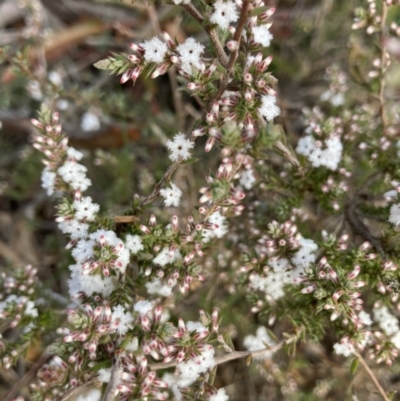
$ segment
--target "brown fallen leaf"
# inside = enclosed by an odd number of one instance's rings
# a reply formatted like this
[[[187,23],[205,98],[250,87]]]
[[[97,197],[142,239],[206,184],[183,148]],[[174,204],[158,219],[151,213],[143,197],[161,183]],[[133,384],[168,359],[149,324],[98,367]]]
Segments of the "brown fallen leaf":
[[[54,62],[60,58],[64,53],[72,47],[84,41],[89,36],[99,34],[112,28],[112,24],[107,24],[101,21],[95,20],[87,20],[56,32],[45,39],[43,44],[31,48],[28,56],[29,66],[34,67],[41,56],[44,55],[47,62]],[[11,67],[2,74],[1,81],[3,83],[9,83],[13,81],[16,76]]]

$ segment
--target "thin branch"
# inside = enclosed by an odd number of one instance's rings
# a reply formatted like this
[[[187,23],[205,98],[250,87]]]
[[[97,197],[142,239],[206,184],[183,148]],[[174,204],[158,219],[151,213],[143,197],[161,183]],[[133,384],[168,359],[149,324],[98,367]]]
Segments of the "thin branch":
[[[380,64],[381,72],[379,92],[379,98],[380,104],[379,111],[384,132],[385,132],[388,124],[387,119],[386,121],[385,106],[384,108],[385,102],[384,94],[385,88],[385,70],[386,56],[385,33],[385,26],[387,17],[388,7],[385,1],[382,1],[382,13],[380,37],[381,47],[381,51]]]
[[[43,365],[49,361],[52,356],[53,355],[46,352],[41,355],[41,356],[32,366],[27,373],[23,376],[15,383],[13,385],[10,390],[6,393],[2,395],[2,399],[6,400],[10,400],[16,396],[21,389],[30,383],[35,376],[37,372]]]
[[[119,354],[117,354],[115,361],[115,362],[112,368],[110,380],[109,381],[105,392],[101,401],[113,401],[115,397],[116,390],[119,380],[119,375],[121,368],[121,359]]]
[[[381,395],[384,401],[390,401],[390,400],[381,386],[376,377],[362,356],[358,352],[354,352],[355,355],[362,365],[375,386]]]
[[[258,350],[252,351],[236,351],[227,354],[220,357],[215,358],[216,366],[233,360],[245,358],[250,356],[254,358],[262,355],[266,353],[266,352],[270,352],[274,353],[278,351],[284,345],[285,341],[281,341],[281,342],[274,346],[270,348],[266,348]],[[157,363],[148,365],[149,369],[154,371],[157,370],[164,369],[172,367],[177,366],[178,362],[176,361],[172,361],[167,363]]]

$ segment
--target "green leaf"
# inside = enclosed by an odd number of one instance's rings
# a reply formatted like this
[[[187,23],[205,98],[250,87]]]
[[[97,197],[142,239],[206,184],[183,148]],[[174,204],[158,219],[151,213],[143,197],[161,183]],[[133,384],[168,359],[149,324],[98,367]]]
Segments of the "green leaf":
[[[350,368],[352,375],[356,375],[355,374],[358,368],[359,364],[359,360],[356,358],[352,361],[351,366],[351,368]]]
[[[251,11],[251,16],[257,16],[261,14],[270,9],[270,7],[264,6],[263,7],[259,7],[255,8]]]
[[[199,158],[191,158],[181,163],[181,165],[187,165],[195,163],[200,160],[202,159]]]

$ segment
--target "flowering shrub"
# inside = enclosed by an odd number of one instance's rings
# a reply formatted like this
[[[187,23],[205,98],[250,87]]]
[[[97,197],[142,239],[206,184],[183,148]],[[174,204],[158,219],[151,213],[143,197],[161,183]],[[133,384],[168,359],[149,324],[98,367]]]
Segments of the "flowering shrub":
[[[132,43],[126,52],[116,52],[94,63],[96,68],[118,75],[121,84],[171,74],[174,82],[197,102],[196,121],[189,127],[184,120],[164,141],[165,149],[160,154],[170,163],[151,190],[132,195],[123,212],[102,208],[90,194],[93,183],[84,152],[73,147],[63,129],[63,108],[49,94],[33,122],[32,146],[39,152],[44,166],[41,175],[42,187],[55,204],[58,230],[65,235],[68,264],[68,300],[47,287],[31,265],[1,275],[0,328],[0,364],[3,370],[13,370],[36,341],[46,344],[46,353],[26,392],[13,399],[98,401],[125,400],[193,400],[226,401],[232,393],[217,384],[218,372],[231,360],[246,358],[273,380],[271,362],[279,350],[293,357],[302,344],[323,343],[330,336],[329,349],[344,363],[347,357],[363,366],[384,400],[390,397],[366,363],[396,365],[400,348],[399,305],[399,263],[400,189],[398,128],[400,123],[395,93],[387,83],[393,79],[400,46],[400,29],[396,24],[400,3],[390,0],[370,0],[354,10],[356,36],[372,49],[373,56],[349,74],[334,65],[325,72],[328,83],[317,104],[303,110],[304,132],[296,139],[278,121],[286,106],[280,102],[276,77],[272,76],[270,50],[275,9],[262,0],[195,2],[174,0],[172,5],[185,11],[204,29],[205,37],[173,38],[166,32]],[[205,160],[207,174],[200,188],[179,180],[179,172],[197,165]],[[258,319],[258,327],[246,327],[242,343],[234,341],[239,320],[250,313]],[[88,112],[82,117],[81,128],[90,131],[99,128],[99,117]],[[212,301],[217,279],[223,283],[225,302]],[[29,77],[29,68],[3,50],[3,56]],[[179,302],[196,311],[197,321],[180,315]],[[225,310],[235,303],[246,304],[239,317],[229,316]],[[290,393],[290,383],[283,383],[281,388]],[[198,300],[207,291],[206,302]]]

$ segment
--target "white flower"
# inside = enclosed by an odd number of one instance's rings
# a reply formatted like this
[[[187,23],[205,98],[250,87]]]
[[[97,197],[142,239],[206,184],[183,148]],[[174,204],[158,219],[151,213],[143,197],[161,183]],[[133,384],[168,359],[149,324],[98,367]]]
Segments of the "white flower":
[[[305,268],[309,266],[310,264],[315,262],[316,258],[315,252],[317,251],[318,247],[316,243],[310,239],[301,238],[299,241],[300,247],[298,251],[294,255],[291,260],[295,266]]]
[[[103,278],[99,275],[86,275],[82,273],[83,269],[81,264],[68,266],[71,271],[71,277],[68,282],[69,288],[69,292],[72,298],[78,297],[80,292],[84,292],[86,295],[90,296],[95,293],[100,293],[103,297],[108,298],[114,289],[117,281],[117,277],[105,277]]]
[[[351,344],[347,342],[340,342],[342,343],[338,343],[334,344],[334,350],[336,354],[345,356],[346,357],[347,357],[354,353],[354,346]]]
[[[219,388],[221,389],[218,389],[217,393],[213,394],[209,399],[209,401],[227,401],[229,398],[227,394],[226,393],[224,388]]]
[[[197,331],[195,332],[200,333],[206,331],[207,331],[207,329],[204,325],[199,322],[188,321],[186,324],[186,327],[188,331]]]
[[[125,349],[131,352],[135,352],[138,348],[139,342],[137,337],[134,337],[130,343],[129,342]]]
[[[177,46],[177,51],[179,52],[182,65],[182,70],[189,74],[193,73],[192,72],[192,67],[195,67],[197,69],[201,69],[202,67],[201,59],[201,55],[204,50],[204,46],[200,43],[196,42],[194,38],[188,38],[184,43]]]
[[[226,218],[218,211],[216,212],[215,212],[209,217],[208,222],[216,225],[219,227],[212,229],[203,229],[202,233],[203,237],[202,241],[206,243],[207,242],[209,242],[211,238],[222,238],[228,231],[228,227],[226,223]]]
[[[46,191],[47,195],[50,196],[54,193],[54,185],[56,177],[55,173],[51,171],[46,167],[42,172],[41,179],[42,183],[42,187],[47,190]]]
[[[77,161],[81,160],[83,157],[83,153],[79,151],[72,147],[68,147],[67,151],[67,155],[68,157]]]
[[[173,183],[170,183],[171,187],[164,188],[160,190],[160,195],[164,198],[164,202],[165,206],[169,207],[170,206],[178,207],[180,203],[180,199],[182,195],[182,191]]]
[[[158,294],[167,297],[172,293],[172,286],[167,285],[162,282],[160,278],[156,278],[150,282],[146,283],[145,286],[149,294]]]
[[[230,23],[238,21],[239,16],[236,4],[232,1],[227,1],[217,0],[213,5],[215,10],[213,14],[211,15],[210,20],[213,23],[218,25],[222,29],[228,29],[230,24]]]
[[[252,169],[246,169],[241,172],[240,181],[239,181],[242,186],[248,190],[250,190],[253,186],[256,180],[254,173]]]
[[[322,148],[322,146],[317,146],[315,139],[311,135],[307,135],[299,140],[296,150],[296,152],[305,156],[306,156],[313,166],[317,168],[318,167],[323,166],[332,170],[336,170],[341,160],[342,155],[343,147],[342,143],[339,137],[335,136],[329,137],[325,142],[325,149]]]
[[[399,324],[397,318],[390,314],[390,313],[387,307],[382,307],[378,309],[374,309],[373,314],[374,312],[374,318],[379,324],[381,328],[386,334],[386,335],[390,336],[398,332],[399,330]]]
[[[274,118],[280,114],[280,109],[276,104],[276,97],[271,95],[263,95],[261,99],[262,104],[259,108],[259,111],[261,115],[265,117],[267,121],[271,121]]]
[[[125,238],[125,244],[126,248],[133,254],[136,254],[144,249],[144,245],[142,244],[142,240],[140,236],[138,235],[132,235],[128,234]]]
[[[149,311],[151,311],[153,307],[151,302],[144,300],[137,302],[134,306],[134,310],[142,315],[146,315]]]
[[[399,225],[400,223],[400,204],[395,204],[391,206],[390,211],[389,222],[395,225]]]
[[[315,144],[315,140],[312,135],[307,135],[299,140],[297,145],[296,152],[300,154],[305,156],[309,156],[316,148]]]
[[[27,89],[31,97],[36,100],[42,100],[43,98],[43,94],[41,90],[41,86],[39,82],[35,80],[31,80],[28,82]]]
[[[84,395],[80,395],[80,396],[76,398],[76,401],[100,401],[101,397],[102,394],[100,390],[96,389],[92,389],[92,390]]]
[[[76,212],[75,213],[75,218],[78,220],[84,220],[91,221],[95,220],[95,216],[96,214],[99,210],[99,205],[92,202],[92,201],[91,197],[87,196],[88,197],[83,197],[79,200],[75,200],[73,203],[73,206]]]
[[[181,259],[181,255],[179,249],[174,250],[176,251],[171,252],[168,248],[164,248],[153,260],[153,263],[162,267],[166,265],[167,264],[175,262],[177,259]]]
[[[124,335],[131,328],[132,328],[133,317],[131,313],[127,312],[122,305],[118,305],[113,308],[111,320],[111,327],[121,335]]]
[[[397,349],[400,349],[400,331],[398,332],[391,338],[391,342],[394,344]]]
[[[179,133],[174,136],[174,140],[170,142],[170,140],[166,142],[167,147],[171,153],[169,157],[172,161],[176,161],[180,159],[187,160],[191,155],[189,150],[194,147],[194,143],[186,138],[184,134]]]
[[[90,259],[94,256],[94,248],[93,250],[95,243],[93,240],[87,240],[83,239],[79,241],[78,242],[76,246],[72,251],[72,255],[78,263],[84,263]]]
[[[81,123],[81,129],[84,131],[96,131],[100,129],[101,127],[100,121],[98,116],[92,112],[87,112],[82,116]]]
[[[50,71],[48,75],[48,77],[49,81],[53,83],[55,85],[61,87],[63,86],[63,81],[60,75],[57,71]]]
[[[364,311],[361,311],[358,316],[360,320],[363,325],[368,325],[368,326],[372,324],[372,320],[370,315]]]
[[[145,49],[144,57],[147,62],[161,63],[163,62],[168,49],[167,45],[157,37],[153,37],[150,41],[146,41],[140,45]]]
[[[58,173],[64,181],[70,185],[75,190],[85,191],[91,184],[91,182],[86,176],[86,171],[87,171],[86,167],[80,164],[73,161],[67,161],[58,169]]]
[[[172,374],[168,373],[165,373],[162,378],[162,381],[166,382],[169,386],[170,390],[173,392],[174,400],[175,401],[182,401],[183,399],[182,393],[179,390],[176,378]]]
[[[69,220],[59,223],[59,227],[62,232],[66,234],[69,234],[72,240],[82,239],[86,237],[87,238],[89,225],[85,223],[82,223],[78,221],[73,219],[74,220]]]
[[[99,370],[97,379],[101,382],[106,383],[108,383],[111,377],[111,368],[107,368],[107,369],[104,368]]]
[[[175,5],[184,4],[189,4],[190,2],[190,0],[173,0],[173,2]]]
[[[25,307],[24,314],[28,316],[34,317],[38,317],[38,311],[35,307],[35,303],[32,301],[30,301],[28,300],[25,305]]]
[[[197,360],[191,360],[184,362],[179,363],[177,366],[180,372],[180,376],[178,380],[178,387],[186,387],[190,385],[198,378],[201,373],[205,373],[207,370],[212,369],[215,365],[214,353],[215,353],[214,349],[211,345],[208,350],[203,351],[199,356],[198,354]]]
[[[251,28],[252,34],[253,34],[254,42],[255,42],[262,45],[262,46],[267,47],[269,46],[271,41],[273,38],[272,34],[269,31],[269,27],[266,25],[262,25],[260,26],[255,26]]]
[[[265,327],[263,326],[259,326],[256,332],[256,336],[249,335],[244,338],[244,345],[247,350],[252,351],[260,350],[265,348],[268,346],[273,346],[275,343],[270,337]],[[254,358],[254,359],[259,360],[263,360],[272,358],[272,352],[267,351],[264,353]]]

